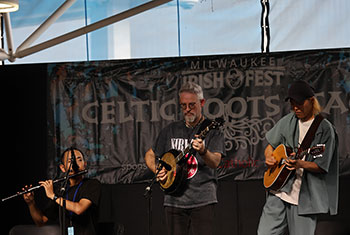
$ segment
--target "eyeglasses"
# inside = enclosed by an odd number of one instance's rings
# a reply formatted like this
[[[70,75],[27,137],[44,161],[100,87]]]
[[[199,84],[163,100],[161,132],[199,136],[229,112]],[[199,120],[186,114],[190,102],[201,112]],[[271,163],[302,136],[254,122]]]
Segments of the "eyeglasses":
[[[187,104],[185,103],[180,103],[181,108],[184,110],[188,109],[187,108],[187,107],[192,110],[193,109],[194,109],[197,102],[192,102]]]

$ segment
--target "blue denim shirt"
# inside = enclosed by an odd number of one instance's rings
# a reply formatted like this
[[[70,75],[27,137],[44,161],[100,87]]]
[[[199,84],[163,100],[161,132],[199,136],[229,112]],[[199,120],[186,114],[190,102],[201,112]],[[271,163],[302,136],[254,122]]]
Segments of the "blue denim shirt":
[[[332,124],[328,120],[324,119],[320,124],[317,130],[313,141],[310,147],[316,146],[318,144],[325,144],[325,150],[322,155],[323,156],[316,157],[309,155],[306,156],[306,161],[314,162],[322,169],[327,173],[313,173],[305,170],[302,178],[302,182],[299,196],[298,211],[299,215],[326,213],[333,215],[337,214],[338,202],[339,157],[338,146],[338,139],[336,131]],[[270,145],[274,148],[281,144],[294,149],[298,147],[299,132],[298,119],[294,113],[290,113],[277,122],[277,124],[266,134],[266,138]],[[292,177],[281,190],[286,192],[290,191],[294,180]]]

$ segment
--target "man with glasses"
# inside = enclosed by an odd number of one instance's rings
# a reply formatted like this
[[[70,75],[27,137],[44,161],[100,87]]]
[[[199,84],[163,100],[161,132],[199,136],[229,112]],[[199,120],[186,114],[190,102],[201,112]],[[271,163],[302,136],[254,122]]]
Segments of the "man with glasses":
[[[201,139],[197,138],[201,124],[206,120],[202,113],[202,109],[205,103],[202,89],[199,85],[189,82],[182,85],[179,94],[179,98],[180,106],[183,112],[184,120],[174,122],[164,128],[159,134],[152,148],[148,150],[145,156],[145,160],[148,167],[155,173],[157,166],[155,159],[171,149],[182,151],[190,144],[195,152],[187,161],[188,167],[186,187],[180,195],[173,195],[165,194],[164,199],[165,214],[169,234],[173,235],[182,234],[199,234],[203,235],[210,234],[214,234],[213,228],[214,216],[214,205],[218,202],[216,193],[217,187],[217,174],[216,169],[225,153],[224,140],[223,134],[218,130],[214,129],[209,132],[205,139]],[[167,180],[167,172],[164,167],[158,175],[157,180],[163,182]]]

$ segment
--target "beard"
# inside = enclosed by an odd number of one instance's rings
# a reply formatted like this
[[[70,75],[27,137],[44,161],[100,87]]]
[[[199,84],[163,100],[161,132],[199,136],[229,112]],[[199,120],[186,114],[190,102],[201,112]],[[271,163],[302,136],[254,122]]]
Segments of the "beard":
[[[185,117],[184,117],[186,122],[191,123],[193,123],[195,121],[196,117],[196,115],[185,115]]]

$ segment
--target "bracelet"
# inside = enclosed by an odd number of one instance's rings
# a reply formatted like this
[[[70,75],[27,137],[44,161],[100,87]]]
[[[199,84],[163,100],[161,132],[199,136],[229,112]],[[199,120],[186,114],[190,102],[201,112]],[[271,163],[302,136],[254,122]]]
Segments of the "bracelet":
[[[204,151],[205,152],[199,154],[202,156],[205,155],[207,152],[208,150],[205,146]]]
[[[52,200],[53,200],[55,203],[58,198],[55,194]]]

